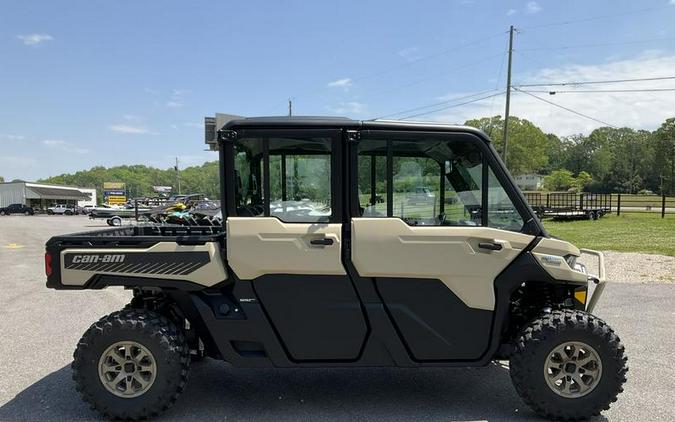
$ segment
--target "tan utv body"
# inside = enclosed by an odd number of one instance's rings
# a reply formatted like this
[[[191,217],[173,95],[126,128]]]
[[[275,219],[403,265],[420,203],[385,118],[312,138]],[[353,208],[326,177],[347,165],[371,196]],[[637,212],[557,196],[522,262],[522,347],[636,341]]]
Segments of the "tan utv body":
[[[98,289],[116,285],[134,289],[130,305],[98,321],[83,335],[73,358],[74,379],[85,400],[108,417],[135,420],[155,416],[175,402],[186,383],[190,362],[205,357],[224,360],[237,367],[287,367],[291,368],[376,366],[420,367],[483,366],[494,360],[508,360],[515,389],[531,408],[548,419],[582,420],[607,409],[621,391],[627,369],[623,346],[609,326],[591,313],[605,286],[603,255],[550,237],[528,205],[485,134],[468,127],[403,122],[359,121],[337,118],[253,118],[230,121],[219,130],[222,227],[142,225],[51,238],[46,247],[47,286],[56,289]],[[591,276],[576,259],[584,253],[597,258],[599,273]]]

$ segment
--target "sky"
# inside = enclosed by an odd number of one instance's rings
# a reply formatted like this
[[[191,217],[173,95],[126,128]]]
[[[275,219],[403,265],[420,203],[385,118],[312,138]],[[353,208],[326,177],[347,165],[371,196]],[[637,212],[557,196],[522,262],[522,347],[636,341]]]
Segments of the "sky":
[[[169,169],[177,156],[182,167],[217,159],[215,153],[204,151],[203,118],[219,112],[250,116],[286,115],[288,98],[293,100],[293,115],[327,115],[366,119],[384,117],[461,123],[470,118],[503,114],[509,25],[515,25],[512,84],[553,83],[675,76],[675,0],[613,1],[568,0],[506,1],[469,0],[365,1],[115,1],[109,0],[63,1],[1,0],[0,5],[0,175],[7,179],[33,180],[101,165],[144,164]],[[604,124],[652,130],[675,113],[675,92],[573,93],[512,93],[511,114],[534,122],[544,130],[562,136],[588,132]],[[586,90],[675,88],[675,80],[668,80],[585,86]],[[594,118],[582,117],[538,99],[534,95]],[[547,86],[518,89],[550,91]],[[578,86],[553,88],[578,91]]]

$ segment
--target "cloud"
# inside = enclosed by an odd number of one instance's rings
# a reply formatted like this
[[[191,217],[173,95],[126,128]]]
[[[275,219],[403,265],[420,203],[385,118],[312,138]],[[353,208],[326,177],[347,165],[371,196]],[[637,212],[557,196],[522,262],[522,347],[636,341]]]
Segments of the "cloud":
[[[0,134],[0,139],[3,139],[11,141],[20,141],[25,139],[26,138],[22,135],[6,134]]]
[[[544,92],[533,94],[560,105],[604,121],[616,126],[653,130],[673,114],[672,99],[672,92],[587,93],[560,93],[553,95]],[[675,56],[657,56],[646,52],[632,58],[587,65],[566,65],[561,67],[541,69],[529,75],[523,75],[521,83],[540,83],[605,80],[659,77],[671,74],[675,64]],[[546,132],[551,132],[563,136],[578,133],[588,133],[603,124],[581,117],[522,93],[515,91],[511,98],[511,114],[532,121]],[[469,119],[499,114],[503,115],[503,97],[498,97],[430,115],[427,120],[461,123]],[[591,90],[656,88],[668,86],[662,81],[614,84],[586,85],[578,89]],[[574,90],[575,86],[571,85],[566,87],[543,87],[521,88],[525,90]],[[454,93],[459,97],[465,93]]]
[[[43,144],[49,146],[61,146],[65,144],[65,141],[61,140],[54,140],[48,139],[43,141]]]
[[[179,108],[183,106],[182,98],[186,94],[188,94],[192,91],[185,89],[172,89],[169,101],[167,101],[166,106],[168,108]]]
[[[351,113],[355,113],[357,114],[365,112],[365,105],[361,103],[354,101],[350,102],[343,102],[339,103],[337,107],[327,107],[331,112],[339,114]]]
[[[397,52],[397,54],[405,60],[409,62],[413,62],[417,60],[421,57],[419,54],[419,48],[415,46],[416,47],[409,47],[402,49]]]
[[[61,140],[49,139],[41,141],[44,145],[50,148],[61,150],[70,153],[81,154],[85,154],[89,152],[89,149],[79,147],[69,142]]]
[[[542,7],[535,1],[531,1],[526,4],[526,13],[531,14],[535,14],[541,11]]]
[[[339,79],[332,81],[327,84],[327,86],[332,88],[334,87],[347,89],[352,86],[352,79],[350,78],[342,78],[344,79]]]
[[[140,126],[122,125],[111,125],[107,128],[115,132],[127,134],[145,134],[149,133],[149,130],[145,128]]]
[[[34,46],[38,45],[44,42],[53,40],[52,36],[48,34],[39,34],[33,33],[35,34],[21,35],[17,35],[17,38],[22,41],[25,45]]]
[[[516,9],[509,9],[506,13],[507,16],[511,16],[517,13]]]

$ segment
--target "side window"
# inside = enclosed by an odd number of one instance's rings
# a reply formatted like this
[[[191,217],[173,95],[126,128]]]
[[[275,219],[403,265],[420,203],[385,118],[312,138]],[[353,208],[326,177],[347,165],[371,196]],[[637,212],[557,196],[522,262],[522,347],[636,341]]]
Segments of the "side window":
[[[361,215],[365,217],[399,217],[410,225],[441,226],[474,226],[482,224],[482,184],[483,162],[479,148],[470,141],[452,140],[434,135],[418,135],[409,139],[362,139],[358,147],[358,164],[359,196]],[[386,166],[389,158],[392,167]],[[392,152],[388,159],[388,149]]]
[[[286,137],[249,137],[238,139],[234,142],[234,197],[236,216],[274,216],[285,222],[301,222],[314,223],[331,221],[332,216],[331,173],[331,153],[332,137],[319,137],[290,136]]]
[[[488,205],[487,210],[488,226],[491,227],[513,231],[519,231],[523,229],[524,222],[513,203],[496,177],[491,168],[488,171]]]
[[[439,225],[441,216],[440,198],[441,172],[439,163],[432,159],[427,157],[397,156],[397,148],[401,144],[394,141],[393,174],[393,216],[399,217],[414,225]]]
[[[269,140],[270,168],[270,215],[275,216],[286,222],[329,222],[332,214],[331,205],[331,138],[317,138],[304,140],[279,139],[275,138]]]
[[[262,173],[263,158],[262,141],[254,138],[237,140],[234,145],[234,163],[235,169],[234,182],[235,204],[237,215],[249,217],[256,216],[262,216],[265,210],[264,205],[262,189]]]
[[[513,231],[522,231],[524,220],[493,171],[488,165],[480,147],[473,139],[446,136],[430,133],[399,133],[377,132],[364,135],[358,145],[358,195],[360,215],[364,217],[398,217],[411,226],[484,226]]]

